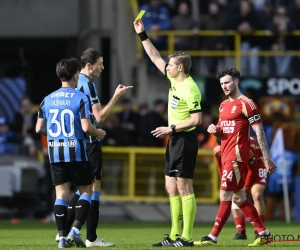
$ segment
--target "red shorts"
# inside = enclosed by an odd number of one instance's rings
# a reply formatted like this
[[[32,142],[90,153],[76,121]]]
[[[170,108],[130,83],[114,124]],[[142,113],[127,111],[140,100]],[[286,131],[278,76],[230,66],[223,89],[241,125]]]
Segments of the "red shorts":
[[[249,187],[251,187],[255,184],[260,184],[265,186],[267,181],[267,171],[263,162],[262,161],[258,161],[255,165],[253,171],[253,175],[251,179],[251,180],[248,181],[248,178],[246,178],[246,186],[248,183]]]
[[[247,164],[241,162],[233,161],[227,161],[222,164],[222,169],[221,184],[220,189],[225,190],[231,191],[235,191],[236,192],[241,190],[244,188],[247,171]]]

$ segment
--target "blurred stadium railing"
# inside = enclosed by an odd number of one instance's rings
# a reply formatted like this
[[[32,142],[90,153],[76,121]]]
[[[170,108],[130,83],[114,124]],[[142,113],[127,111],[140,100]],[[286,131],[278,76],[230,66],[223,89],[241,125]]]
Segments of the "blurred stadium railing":
[[[167,202],[168,198],[165,191],[164,182],[165,148],[126,147],[114,147],[102,146],[103,156],[103,171],[102,190],[101,201],[127,201],[150,202]],[[216,162],[214,159],[212,150],[199,149],[195,171],[194,182],[194,192],[198,203],[215,203],[219,201],[219,180]]]
[[[216,57],[234,57],[235,61],[235,66],[237,69],[241,69],[241,56],[250,56],[254,53],[250,51],[241,51],[241,36],[263,36],[268,37],[278,35],[269,31],[261,30],[242,35],[241,33],[231,30],[202,30],[197,34],[200,36],[208,36],[233,37],[234,41],[234,50],[185,50],[185,52],[195,57]],[[187,30],[170,30],[168,31],[157,31],[149,33],[149,37],[152,35],[166,36],[168,39],[168,46],[167,50],[160,51],[161,56],[167,56],[171,54],[175,51],[175,36],[194,36],[191,31]],[[254,55],[267,57],[272,56],[283,56],[287,55],[294,56],[300,56],[300,51],[298,50],[293,51],[275,50],[260,50]],[[137,45],[137,59],[141,58],[142,52],[142,48],[140,41]],[[284,35],[289,36],[300,36],[300,31],[285,32]]]

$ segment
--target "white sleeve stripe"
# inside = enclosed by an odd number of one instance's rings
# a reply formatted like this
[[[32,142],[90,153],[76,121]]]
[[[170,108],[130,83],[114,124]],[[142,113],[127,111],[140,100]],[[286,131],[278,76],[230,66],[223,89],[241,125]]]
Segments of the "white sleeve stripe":
[[[250,106],[252,110],[256,109],[256,106],[253,101],[246,97],[242,96],[241,99],[247,102]]]

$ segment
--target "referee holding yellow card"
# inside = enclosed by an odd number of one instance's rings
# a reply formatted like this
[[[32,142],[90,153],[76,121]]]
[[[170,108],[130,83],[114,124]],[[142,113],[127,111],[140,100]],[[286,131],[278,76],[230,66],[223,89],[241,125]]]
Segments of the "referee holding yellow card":
[[[167,64],[152,43],[145,32],[143,23],[141,20],[140,13],[134,22],[134,27],[142,42],[142,44],[147,54],[155,65],[167,78],[170,85],[168,107],[168,127],[158,127],[150,132],[156,137],[169,135],[168,145],[166,151],[165,176],[165,185],[169,198],[172,224],[171,231],[161,242],[151,245],[155,247],[167,246],[172,247],[190,247],[194,246],[193,235],[193,226],[196,213],[196,202],[193,189],[193,179],[198,147],[197,136],[194,128],[202,123],[202,116],[200,103],[201,99],[201,95],[197,85],[189,74],[192,65],[191,56],[184,52],[175,52],[169,56],[169,60]],[[182,222],[182,217],[185,224],[181,229]]]

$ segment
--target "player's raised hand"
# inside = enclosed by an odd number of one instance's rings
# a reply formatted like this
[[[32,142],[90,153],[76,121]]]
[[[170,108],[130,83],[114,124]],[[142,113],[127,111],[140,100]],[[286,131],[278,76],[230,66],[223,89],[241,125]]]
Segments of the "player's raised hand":
[[[98,134],[97,138],[101,140],[103,140],[106,134],[106,131],[103,130],[99,128],[96,130],[98,130]]]
[[[221,129],[220,126],[217,126],[213,124],[210,124],[207,130],[208,132],[213,134],[220,133]]]
[[[115,96],[119,97],[126,93],[127,90],[133,88],[133,86],[127,86],[121,85],[119,84],[116,89],[115,92]]]
[[[138,34],[144,31],[144,27],[143,22],[139,19],[140,20],[136,20],[133,22],[136,33]]]
[[[271,174],[272,174],[276,171],[277,167],[272,159],[268,158],[270,159],[266,159],[264,162],[266,168],[268,173]]]

